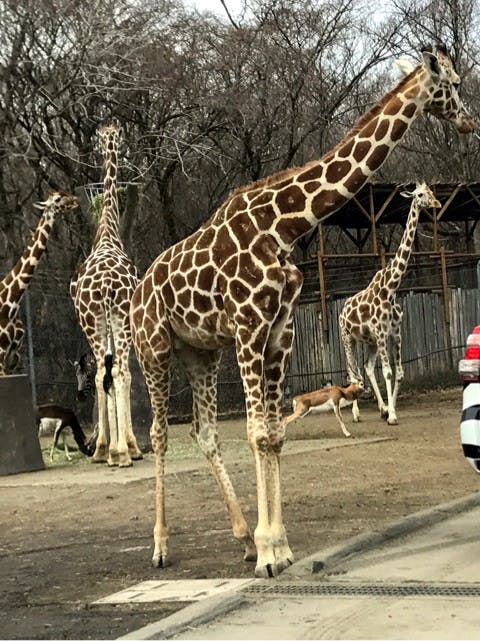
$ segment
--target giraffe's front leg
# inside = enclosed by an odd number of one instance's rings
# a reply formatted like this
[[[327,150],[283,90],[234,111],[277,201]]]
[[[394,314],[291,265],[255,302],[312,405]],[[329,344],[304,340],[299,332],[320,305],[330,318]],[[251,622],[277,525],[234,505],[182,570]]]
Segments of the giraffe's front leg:
[[[152,446],[155,454],[156,462],[156,517],[154,529],[154,550],[152,560],[152,565],[157,568],[163,568],[170,564],[168,557],[168,530],[166,518],[165,507],[164,478],[165,455],[167,447],[167,432],[166,425],[162,425],[154,418],[150,431]]]
[[[131,411],[131,375],[128,366],[128,353],[127,355],[125,375],[125,405],[126,427],[126,437],[128,449],[128,453],[132,461],[143,459],[143,455],[137,443],[137,441],[133,431]]]
[[[265,353],[264,392],[265,398],[269,447],[267,455],[270,493],[269,515],[270,519],[270,534],[274,551],[277,572],[280,572],[293,563],[294,558],[288,542],[285,528],[283,524],[281,494],[280,457],[285,439],[285,427],[288,421],[282,421],[282,399],[286,372],[294,340],[294,330],[293,315],[301,288],[302,276],[294,266],[285,266],[284,272],[286,279],[283,294],[283,302],[275,323],[271,330]],[[298,406],[298,412],[294,412],[293,417],[299,413],[303,415],[308,414]]]
[[[168,563],[168,532],[165,509],[164,474],[165,456],[167,448],[168,424],[167,420],[169,395],[169,374],[171,350],[171,342],[170,329],[165,318],[161,316],[152,333],[147,332],[143,323],[149,308],[145,308],[140,302],[142,298],[142,290],[140,286],[132,298],[131,315],[132,338],[138,361],[145,377],[152,408],[153,419],[150,431],[151,440],[156,462],[156,517],[154,529],[154,550],[152,560],[153,566],[159,568],[165,567]],[[153,306],[157,301],[152,300]]]

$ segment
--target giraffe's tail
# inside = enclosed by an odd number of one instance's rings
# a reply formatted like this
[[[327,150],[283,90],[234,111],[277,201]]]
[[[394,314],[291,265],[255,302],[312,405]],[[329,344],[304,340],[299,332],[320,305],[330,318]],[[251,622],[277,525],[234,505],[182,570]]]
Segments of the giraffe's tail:
[[[113,383],[112,369],[113,367],[113,353],[107,353],[104,360],[105,368],[105,374],[103,380],[103,388],[106,394],[109,394],[109,391]]]
[[[103,388],[106,394],[109,394],[109,391],[113,383],[113,378],[112,373],[114,357],[113,354],[113,339],[111,325],[111,319],[110,300],[108,296],[105,299],[105,317],[107,341],[107,349],[104,360],[105,370],[103,381]]]

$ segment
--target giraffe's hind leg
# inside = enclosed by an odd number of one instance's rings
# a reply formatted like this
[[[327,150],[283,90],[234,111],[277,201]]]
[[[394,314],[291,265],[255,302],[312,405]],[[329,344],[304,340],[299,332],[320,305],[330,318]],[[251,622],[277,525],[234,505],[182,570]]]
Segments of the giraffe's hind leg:
[[[350,382],[363,382],[363,378],[360,373],[355,354],[355,341],[353,338],[343,327],[342,316],[340,322],[341,335],[342,345],[343,343],[346,358],[347,370]],[[352,414],[354,422],[360,422],[360,413],[357,399],[355,399],[352,404]]]
[[[107,403],[107,399],[103,385],[103,378],[105,374],[105,366],[102,358],[97,358],[97,372],[95,376],[95,386],[97,394],[98,418],[98,436],[95,445],[95,451],[92,457],[92,463],[106,463],[108,458],[108,426]]]
[[[232,525],[233,536],[244,546],[244,561],[255,561],[257,557],[256,549],[252,535],[244,516],[234,489],[227,472],[219,449],[216,419],[217,405],[217,377],[220,353],[216,351],[198,350],[176,340],[175,345],[175,354],[183,365],[186,371],[193,393],[193,416],[191,433],[204,453],[216,479],[226,505]]]
[[[392,402],[394,411],[396,415],[396,407],[400,384],[404,377],[404,372],[401,357],[401,323],[403,314],[399,305],[396,305],[394,311],[394,316],[392,320],[392,328],[391,332],[392,350],[395,369],[395,379]]]

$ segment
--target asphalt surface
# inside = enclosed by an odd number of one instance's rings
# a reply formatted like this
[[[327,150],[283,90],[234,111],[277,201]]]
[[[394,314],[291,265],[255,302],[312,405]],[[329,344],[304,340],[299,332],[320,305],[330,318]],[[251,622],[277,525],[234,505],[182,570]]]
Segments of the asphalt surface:
[[[225,639],[480,639],[480,507],[473,507],[406,535],[396,537],[345,558],[326,565],[324,571],[316,574],[305,572],[306,565],[326,556],[320,552],[283,574],[280,580],[254,582],[240,594],[232,594],[214,602],[195,605],[197,616],[186,617],[187,609],[169,622],[165,619],[156,630],[154,625],[147,630],[130,634],[129,638]],[[428,515],[426,511],[422,518],[428,523]]]

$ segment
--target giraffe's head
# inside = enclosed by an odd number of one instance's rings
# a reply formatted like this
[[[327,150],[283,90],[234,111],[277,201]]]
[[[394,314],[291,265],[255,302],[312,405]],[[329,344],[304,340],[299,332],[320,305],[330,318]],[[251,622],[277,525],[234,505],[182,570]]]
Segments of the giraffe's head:
[[[428,185],[424,182],[416,184],[416,188],[411,192],[401,192],[401,195],[407,198],[413,198],[416,202],[420,208],[424,208],[428,209],[433,208],[441,208],[441,204],[436,197]]]
[[[440,119],[446,120],[454,124],[458,131],[465,134],[474,132],[477,127],[477,123],[466,109],[459,95],[460,78],[455,70],[453,62],[444,44],[438,44],[434,53],[431,47],[424,48],[422,52],[423,62],[421,66],[424,72],[423,77],[430,97],[425,104],[425,110]],[[416,69],[409,61],[399,60],[397,64],[401,71],[407,75]]]
[[[79,200],[76,196],[64,194],[60,192],[51,192],[46,201],[40,202],[34,206],[40,209],[48,210],[53,210],[58,213],[63,213],[79,207]]]
[[[108,150],[113,150],[116,145],[118,145],[121,135],[121,126],[117,123],[113,123],[113,124],[101,126],[98,130],[98,136],[104,152]]]

